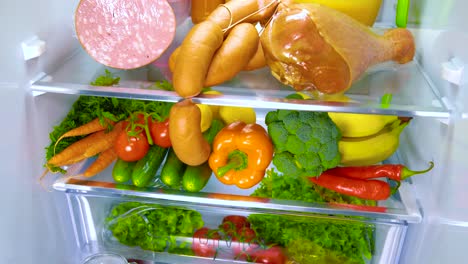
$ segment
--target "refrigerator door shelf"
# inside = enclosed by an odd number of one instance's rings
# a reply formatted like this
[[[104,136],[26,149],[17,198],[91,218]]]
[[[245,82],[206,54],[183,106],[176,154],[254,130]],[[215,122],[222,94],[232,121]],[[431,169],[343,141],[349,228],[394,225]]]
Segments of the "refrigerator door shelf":
[[[331,98],[321,98],[305,100],[287,100],[286,96],[295,92],[292,88],[283,85],[273,77],[267,68],[249,72],[241,72],[232,80],[212,88],[223,93],[223,95],[200,95],[193,99],[198,103],[217,105],[247,106],[266,109],[287,109],[317,111],[363,113],[444,118],[450,116],[450,111],[440,98],[440,94],[416,60],[405,65],[383,64],[368,70],[365,75],[350,88],[345,94],[350,100],[345,102]],[[171,75],[166,66],[158,66],[152,65],[134,70],[125,71],[113,69],[109,69],[114,75],[120,77],[120,84],[111,87],[91,86],[89,83],[105,72],[106,67],[93,61],[83,50],[79,50],[55,72],[45,73],[50,77],[46,80],[41,79],[33,83],[30,88],[32,92],[43,92],[67,94],[103,96],[138,99],[176,102],[181,99],[175,92],[161,89],[155,83],[159,81],[171,80]],[[382,105],[380,101],[385,94],[392,94],[392,102],[388,105]],[[312,94],[304,92],[309,95],[313,98]]]
[[[110,252],[121,255],[129,259],[161,263],[248,263],[236,258],[238,248],[249,248],[248,254],[253,255],[259,250],[270,247],[272,242],[277,240],[283,252],[292,249],[284,243],[302,243],[309,246],[308,252],[295,246],[296,254],[311,253],[311,249],[323,249],[330,258],[340,256],[357,256],[364,263],[397,263],[407,228],[407,222],[387,222],[376,220],[369,220],[359,217],[345,217],[320,214],[297,215],[286,212],[279,214],[274,211],[249,208],[224,208],[200,204],[175,204],[140,196],[112,195],[105,192],[79,192],[67,191],[66,195],[69,205],[71,216],[74,221],[78,247],[84,257],[101,252]],[[241,235],[225,232],[222,225],[223,218],[230,215],[245,217],[257,236],[250,244],[242,241]],[[185,231],[179,231],[180,221],[173,224],[178,227],[172,229],[163,225],[167,215],[190,216],[191,221]],[[199,257],[192,247],[197,244],[216,249],[216,257]],[[216,239],[200,239],[194,232],[204,226],[210,230],[211,237]],[[282,229],[274,231],[267,221],[277,223]],[[130,244],[136,243],[131,246],[122,244],[119,239]],[[156,251],[143,250],[142,247],[151,248]],[[127,232],[132,232],[132,237],[124,235]],[[267,232],[280,232],[272,236]],[[281,232],[290,232],[284,237]],[[355,249],[341,252],[350,247]],[[340,246],[341,241],[347,244]]]

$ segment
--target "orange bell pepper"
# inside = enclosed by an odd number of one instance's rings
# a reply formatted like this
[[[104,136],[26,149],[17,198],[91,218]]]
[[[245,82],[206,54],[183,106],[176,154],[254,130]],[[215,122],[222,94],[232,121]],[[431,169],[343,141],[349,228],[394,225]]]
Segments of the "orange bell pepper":
[[[266,130],[261,126],[257,124],[246,124],[243,122],[239,121],[231,124],[220,131],[216,136],[213,143],[213,150],[209,158],[209,164],[219,181],[228,185],[235,185],[240,188],[247,189],[259,183],[265,175],[265,171],[271,162],[273,155],[273,144]]]

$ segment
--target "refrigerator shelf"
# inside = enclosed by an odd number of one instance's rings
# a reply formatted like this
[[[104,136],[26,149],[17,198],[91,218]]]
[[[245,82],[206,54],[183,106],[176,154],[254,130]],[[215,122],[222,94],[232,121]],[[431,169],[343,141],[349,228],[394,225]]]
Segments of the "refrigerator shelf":
[[[153,187],[140,188],[132,185],[116,184],[112,178],[112,165],[102,173],[90,179],[68,177],[68,175],[76,175],[93,160],[91,159],[68,168],[68,174],[55,180],[51,186],[56,190],[71,194],[77,194],[98,195],[118,199],[122,197],[134,197],[154,201],[160,204],[187,206],[191,207],[202,205],[216,208],[220,210],[233,209],[244,209],[259,210],[278,213],[311,214],[319,214],[341,216],[356,216],[391,223],[418,223],[422,222],[422,216],[414,196],[411,181],[404,181],[396,194],[386,200],[378,202],[376,206],[366,206],[345,204],[315,203],[289,200],[273,199],[250,196],[258,185],[248,189],[240,189],[234,186],[228,186],[219,182],[213,175],[202,192],[194,193],[179,190],[169,189],[157,182]]]
[[[133,186],[123,186],[110,182],[90,180],[82,180],[71,179],[63,181],[61,180],[56,181],[53,186],[56,190],[68,193],[79,193],[98,194],[111,197],[138,197],[155,200],[162,204],[179,205],[202,205],[211,206],[219,208],[235,208],[240,209],[245,208],[261,210],[274,211],[278,213],[282,211],[297,214],[319,214],[353,216],[359,216],[371,219],[379,219],[383,221],[394,222],[398,222],[419,223],[422,218],[415,204],[408,200],[410,193],[407,184],[402,184],[399,194],[400,198],[391,198],[375,207],[371,206],[356,206],[344,204],[332,204],[310,203],[297,201],[281,200],[230,194],[209,192],[190,193],[155,187],[141,188]]]
[[[250,107],[269,109],[284,109],[335,112],[346,112],[395,115],[412,117],[417,116],[443,118],[449,117],[450,111],[434,86],[416,60],[404,65],[386,64],[380,65],[368,70],[366,74],[345,93],[351,100],[347,102],[340,102],[330,98],[302,100],[292,100],[284,99],[286,96],[295,92],[291,87],[284,86],[272,76],[267,68],[249,72],[242,72],[230,81],[212,88],[223,93],[222,95],[200,95],[194,98],[194,102],[212,105],[226,105]],[[100,96],[161,101],[176,102],[182,99],[174,92],[155,88],[155,82],[170,79],[171,75],[167,65],[150,66],[128,71],[109,69],[115,76],[119,76],[121,80],[119,84],[111,87],[93,86],[89,85],[96,77],[103,74],[106,67],[94,61],[83,50],[79,50],[68,59],[59,69],[51,73],[45,73],[35,80],[30,87],[34,96],[45,92],[51,93]],[[388,105],[383,105],[379,102],[385,94],[392,94],[392,102]]]

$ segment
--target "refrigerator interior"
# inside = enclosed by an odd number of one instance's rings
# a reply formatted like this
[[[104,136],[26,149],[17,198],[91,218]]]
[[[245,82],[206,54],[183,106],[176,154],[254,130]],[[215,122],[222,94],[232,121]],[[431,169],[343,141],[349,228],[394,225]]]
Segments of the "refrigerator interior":
[[[1,239],[2,256],[7,263],[80,263],[84,256],[76,247],[79,243],[67,200],[62,192],[53,191],[51,187],[42,187],[37,181],[43,170],[44,148],[49,142],[48,135],[52,127],[58,124],[79,94],[85,94],[90,91],[86,84],[105,69],[91,60],[81,49],[74,33],[73,14],[78,1],[28,1],[2,2],[0,10],[0,22],[7,27],[3,34],[0,68],[0,94],[3,101],[0,108],[6,117],[5,128],[1,131],[4,140],[0,146],[2,157],[0,173],[6,181],[2,192],[5,214],[0,222],[7,239]],[[463,12],[468,8],[468,3],[463,0],[444,1],[426,0],[413,0],[411,4],[408,22],[416,37],[418,50],[417,63],[395,69],[398,78],[389,77],[376,71],[356,87],[355,99],[362,99],[359,92],[382,82],[396,89],[405,86],[395,99],[399,104],[399,108],[385,110],[387,114],[397,113],[413,113],[417,116],[402,136],[399,154],[401,161],[409,166],[420,168],[429,160],[433,160],[437,166],[433,171],[423,177],[413,178],[407,192],[414,196],[422,216],[421,223],[410,223],[400,261],[402,263],[454,263],[461,262],[468,257],[463,248],[468,236],[468,213],[464,188],[468,183],[465,176],[468,122],[466,69],[465,65],[468,60],[468,35],[466,31],[467,19]],[[33,43],[38,39],[44,41],[46,47],[42,56],[24,61],[22,45]],[[129,73],[122,78],[139,87],[151,70],[143,69]],[[385,0],[383,6],[387,13],[382,13],[378,24],[384,25],[392,24],[394,1]],[[270,95],[264,90],[264,79],[246,74],[245,81],[256,88],[257,96]],[[226,97],[221,103],[236,104],[234,96],[244,96],[248,105],[256,105],[255,96],[241,93]],[[162,95],[157,93],[145,93],[135,98],[160,99]],[[96,92],[102,95],[125,96],[130,95],[108,90]],[[343,106],[340,110],[347,111],[366,112],[364,108]],[[326,111],[331,108],[315,105],[309,108]],[[64,87],[47,85],[51,83],[69,83]],[[208,99],[200,98],[201,103],[211,103]],[[284,93],[278,92],[272,97],[279,97]],[[416,101],[419,106],[415,109],[411,107]],[[264,107],[272,106],[266,100]]]

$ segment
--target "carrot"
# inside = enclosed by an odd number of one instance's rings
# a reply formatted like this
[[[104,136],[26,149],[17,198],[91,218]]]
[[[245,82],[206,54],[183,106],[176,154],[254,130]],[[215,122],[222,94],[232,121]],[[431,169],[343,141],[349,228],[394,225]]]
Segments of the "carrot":
[[[262,68],[266,66],[266,61],[264,55],[263,49],[260,40],[256,51],[256,52],[243,69],[243,70],[248,71],[250,71]]]
[[[176,92],[182,97],[186,98],[195,96],[199,94],[204,86],[204,82],[213,56],[216,51],[223,43],[223,31],[217,24],[210,21],[203,21],[192,28],[182,42],[178,56],[181,59],[175,60],[175,68],[173,74],[173,84]]]
[[[82,139],[72,144],[65,149],[59,153],[53,156],[47,163],[48,166],[55,166],[57,167],[72,164],[93,156],[113,146],[114,143],[117,137],[122,130],[122,122],[120,122],[115,125],[113,129],[109,132],[104,131],[104,130],[93,133]]]
[[[96,118],[91,121],[85,124],[70,130],[62,135],[56,142],[54,146],[54,152],[55,154],[55,149],[58,143],[64,138],[78,136],[82,136],[86,135],[103,130],[107,129],[110,125],[114,125],[114,122],[105,118],[104,123],[102,125],[99,118]]]
[[[87,177],[92,177],[103,171],[105,169],[117,159],[117,155],[115,151],[114,152],[114,147],[111,147],[106,150],[100,153],[96,160],[88,167],[82,175],[82,176]]]
[[[254,55],[256,53],[259,41],[259,36],[255,26],[249,23],[241,23],[232,28],[224,42],[214,55],[208,70],[204,84],[206,86],[213,86],[224,82],[231,79],[245,67],[249,61]]]

